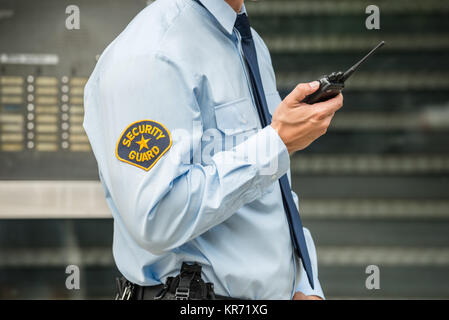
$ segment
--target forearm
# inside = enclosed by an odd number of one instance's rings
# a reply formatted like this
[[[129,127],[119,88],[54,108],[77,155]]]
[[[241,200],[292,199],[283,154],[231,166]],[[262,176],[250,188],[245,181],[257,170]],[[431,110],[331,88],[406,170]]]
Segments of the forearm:
[[[175,165],[185,168],[181,175],[176,175],[169,181],[161,181],[162,176],[156,180],[168,187],[163,190],[155,189],[149,183],[146,188],[140,189],[141,194],[137,197],[139,205],[133,209],[138,211],[134,215],[131,209],[122,208],[121,214],[127,216],[130,228],[135,229],[131,233],[136,236],[139,243],[153,253],[161,253],[180,246],[227,219],[244,205],[259,198],[267,187],[278,180],[289,169],[289,157],[286,147],[272,128],[267,127],[232,149],[228,151],[219,152],[214,155],[210,164],[206,166],[198,164],[184,165],[166,163],[162,165]],[[167,172],[171,170],[158,169]]]

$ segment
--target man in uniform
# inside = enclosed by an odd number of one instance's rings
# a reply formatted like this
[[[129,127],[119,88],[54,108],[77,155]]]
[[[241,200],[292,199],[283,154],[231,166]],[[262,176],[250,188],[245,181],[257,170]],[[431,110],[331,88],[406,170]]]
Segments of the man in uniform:
[[[159,0],[144,9],[104,51],[85,88],[85,113],[84,126],[99,166],[99,174],[114,221],[113,256],[124,278],[119,284],[119,298],[151,299],[167,298],[318,299],[324,298],[319,282],[315,247],[309,231],[302,227],[297,208],[298,201],[289,184],[289,154],[305,148],[325,132],[334,114],[343,104],[341,95],[327,101],[310,105],[300,102],[316,90],[320,83],[299,84],[282,102],[276,88],[275,77],[268,50],[261,38],[251,27],[242,0]],[[192,278],[202,285],[195,287]]]

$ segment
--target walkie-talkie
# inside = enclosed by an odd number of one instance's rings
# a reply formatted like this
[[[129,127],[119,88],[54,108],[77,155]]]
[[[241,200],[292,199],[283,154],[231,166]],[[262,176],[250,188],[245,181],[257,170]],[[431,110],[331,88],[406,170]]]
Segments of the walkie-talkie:
[[[325,101],[334,97],[338,95],[342,91],[344,87],[344,83],[357,69],[360,65],[378,49],[386,43],[382,41],[356,64],[355,64],[345,72],[334,72],[330,75],[324,76],[318,80],[320,83],[319,89],[312,94],[308,96],[302,101],[308,104],[312,104],[318,102]]]

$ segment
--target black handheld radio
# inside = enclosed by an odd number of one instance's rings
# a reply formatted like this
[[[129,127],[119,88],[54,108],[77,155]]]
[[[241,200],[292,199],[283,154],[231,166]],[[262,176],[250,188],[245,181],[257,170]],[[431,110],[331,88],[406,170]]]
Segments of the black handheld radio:
[[[357,69],[360,65],[378,49],[386,43],[382,41],[365,56],[345,72],[334,72],[330,75],[324,76],[318,80],[320,83],[319,89],[312,94],[308,96],[302,101],[308,104],[312,104],[318,102],[325,101],[334,97],[338,95],[342,91],[344,87],[344,83]]]

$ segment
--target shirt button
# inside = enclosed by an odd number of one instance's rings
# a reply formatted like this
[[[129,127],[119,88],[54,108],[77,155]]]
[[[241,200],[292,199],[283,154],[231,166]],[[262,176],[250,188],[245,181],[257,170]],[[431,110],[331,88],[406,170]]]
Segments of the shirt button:
[[[276,175],[272,175],[271,179],[273,180],[273,181],[277,179]]]

